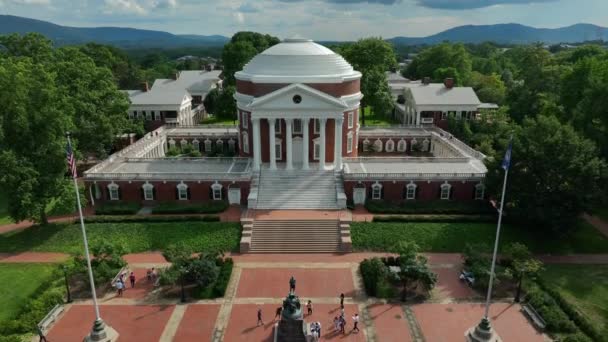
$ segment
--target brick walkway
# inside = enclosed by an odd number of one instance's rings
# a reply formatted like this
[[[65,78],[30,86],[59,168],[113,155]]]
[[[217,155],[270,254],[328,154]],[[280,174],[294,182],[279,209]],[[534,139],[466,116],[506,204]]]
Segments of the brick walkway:
[[[162,306],[149,295],[152,289],[145,281],[145,268],[132,265],[138,279],[135,290],[128,288],[122,298],[116,298],[112,293],[101,300],[102,317],[121,334],[120,341],[270,341],[273,331],[275,311],[288,291],[288,279],[293,274],[297,280],[296,289],[303,305],[310,299],[313,303],[313,315],[305,317],[306,322],[319,321],[322,325],[323,341],[455,341],[454,336],[463,336],[465,330],[482,316],[477,304],[456,304],[471,296],[470,290],[456,279],[461,257],[454,254],[430,254],[431,266],[439,275],[438,286],[428,304],[408,306],[398,303],[387,303],[366,297],[357,269],[359,260],[374,254],[328,255],[262,256],[235,256],[235,265],[225,298],[214,300],[192,301],[184,305],[178,304],[176,299],[161,299]],[[93,311],[89,300],[71,306],[51,329],[49,336],[54,341],[80,341],[90,328],[93,320]],[[540,335],[536,334],[516,307],[508,307],[503,304],[494,304],[492,310],[497,328],[504,331],[503,341],[535,341]],[[345,336],[333,330],[333,318],[340,313],[338,295],[345,292],[345,316],[348,322]],[[141,266],[164,261],[159,253],[147,253],[140,255],[131,255],[127,258]],[[352,332],[352,317],[357,312],[360,316],[360,332]],[[263,309],[264,326],[256,326],[257,308]]]
[[[601,233],[608,238],[608,222],[603,221],[602,219],[597,216],[590,215],[585,213],[584,215],[583,213],[583,219],[584,219],[590,224],[596,228]]]

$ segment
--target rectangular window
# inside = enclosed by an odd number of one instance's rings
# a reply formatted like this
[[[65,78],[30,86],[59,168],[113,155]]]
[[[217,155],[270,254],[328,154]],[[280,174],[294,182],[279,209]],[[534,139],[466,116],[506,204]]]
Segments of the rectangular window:
[[[187,200],[188,198],[188,192],[186,187],[178,187],[178,194],[179,200]]]
[[[276,143],[275,144],[275,160],[281,160],[282,158],[282,146],[280,142]]]
[[[351,153],[353,149],[353,138],[352,134],[348,134],[347,137],[347,153]]]
[[[476,186],[475,191],[475,200],[483,200],[484,196],[484,187],[482,186]]]
[[[416,191],[416,187],[414,186],[408,186],[407,188],[406,195],[406,199],[410,200],[411,199],[415,199]]]
[[[213,189],[213,200],[221,200],[222,198],[221,188],[218,187]]]
[[[319,134],[320,132],[320,126],[321,124],[320,119],[314,119],[314,132],[315,134]]]
[[[144,111],[146,119],[147,120],[152,120],[152,112],[150,111]]]
[[[144,187],[144,199],[147,200],[154,200],[154,196],[153,189],[152,187]]]
[[[443,113],[442,111],[442,114],[441,119],[443,120],[447,120],[447,115],[448,113],[444,111]]]
[[[354,122],[354,112],[348,112],[348,128],[353,128]]]
[[[248,117],[246,112],[242,112],[242,127],[246,129],[247,127],[248,129]]]
[[[313,158],[315,160],[319,160],[320,158],[320,144],[318,143],[314,143]]]
[[[161,119],[161,115],[160,111],[155,111],[154,114],[154,120],[156,121],[160,121]]]
[[[296,134],[301,134],[302,132],[302,121],[299,119],[294,119],[293,122],[293,133]]]
[[[441,188],[441,193],[440,198],[443,200],[449,200],[450,196],[450,187],[448,186],[444,186],[442,187]]]
[[[113,188],[109,188],[110,200],[116,201],[119,200],[119,191],[117,187]]]
[[[381,187],[379,186],[373,186],[372,189],[372,199],[377,200],[377,199],[381,199]]]
[[[134,111],[129,111],[128,114],[129,119],[134,119],[132,118],[136,117],[137,114],[136,113],[138,112]]]
[[[460,111],[455,112],[456,114],[456,119],[459,119],[459,121],[462,117],[462,112]]]
[[[281,121],[280,119],[276,119],[275,122],[275,134],[279,135],[280,133],[281,135]]]
[[[244,134],[243,134],[242,144],[243,152],[248,154],[249,152],[249,146],[248,135]]]

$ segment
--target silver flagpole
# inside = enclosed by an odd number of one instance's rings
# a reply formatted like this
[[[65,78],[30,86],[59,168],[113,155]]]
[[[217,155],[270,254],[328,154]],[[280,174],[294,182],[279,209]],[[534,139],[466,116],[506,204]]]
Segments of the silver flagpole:
[[[71,171],[76,195],[77,203],[82,234],[84,245],[84,249],[91,289],[96,318],[90,335],[85,339],[88,341],[100,341],[107,338],[106,327],[101,317],[97,299],[96,292],[89,251],[88,241],[85,228],[82,209],[80,200],[80,196],[76,176]],[[68,131],[67,136],[68,144],[72,154],[72,158],[74,158],[74,151],[71,142],[70,134]]]

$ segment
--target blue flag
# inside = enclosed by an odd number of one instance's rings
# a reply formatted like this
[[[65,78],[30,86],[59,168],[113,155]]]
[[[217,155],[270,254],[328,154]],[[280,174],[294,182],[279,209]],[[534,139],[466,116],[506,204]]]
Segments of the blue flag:
[[[507,149],[503,160],[501,166],[505,171],[510,167],[512,151],[512,138],[511,138]]]

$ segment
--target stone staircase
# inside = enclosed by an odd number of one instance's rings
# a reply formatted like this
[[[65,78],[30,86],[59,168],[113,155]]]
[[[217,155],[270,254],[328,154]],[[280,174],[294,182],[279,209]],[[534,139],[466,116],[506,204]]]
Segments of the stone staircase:
[[[337,191],[342,185],[337,182],[341,179],[331,171],[306,170],[262,170],[255,190],[253,185],[252,190],[256,191],[257,198],[255,204],[257,209],[339,209]]]
[[[252,226],[250,252],[255,253],[330,253],[339,252],[341,247],[340,228],[338,220],[329,220],[255,220]]]

